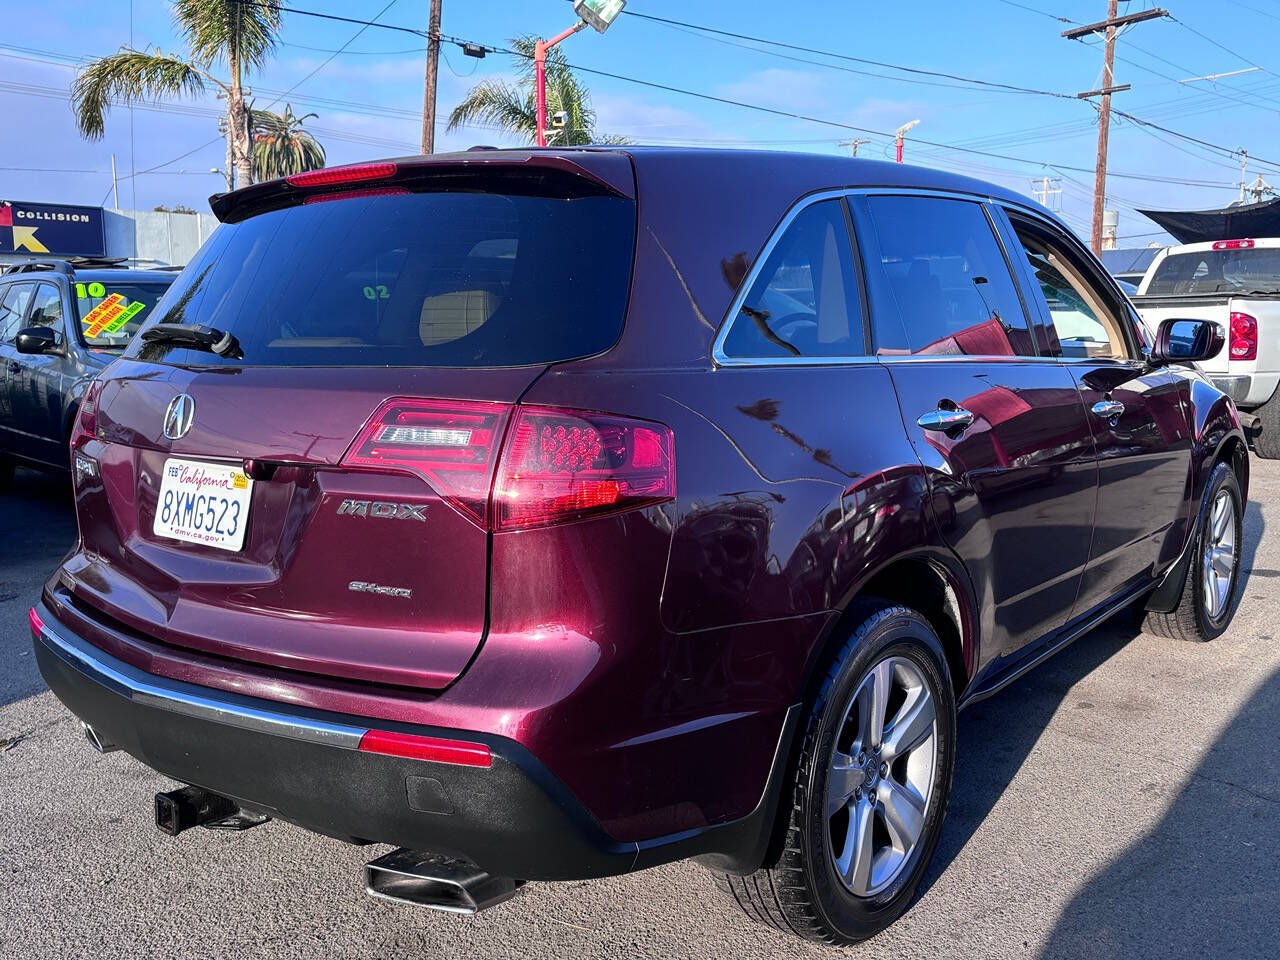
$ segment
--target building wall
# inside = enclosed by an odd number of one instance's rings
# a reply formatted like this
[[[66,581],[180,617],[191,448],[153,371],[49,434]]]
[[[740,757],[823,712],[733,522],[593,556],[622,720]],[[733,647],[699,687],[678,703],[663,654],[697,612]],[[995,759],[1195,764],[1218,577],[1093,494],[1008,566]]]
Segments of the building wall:
[[[190,214],[148,211],[119,211],[105,210],[104,215],[107,253],[108,257],[124,257],[157,262],[161,265],[186,265],[217,226],[218,221],[212,214]]]

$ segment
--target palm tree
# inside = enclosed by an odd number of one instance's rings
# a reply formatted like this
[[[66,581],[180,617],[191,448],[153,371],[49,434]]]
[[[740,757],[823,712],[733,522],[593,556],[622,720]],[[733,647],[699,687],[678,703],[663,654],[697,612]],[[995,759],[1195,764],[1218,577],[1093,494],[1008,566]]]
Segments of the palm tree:
[[[262,180],[277,178],[324,167],[326,162],[325,150],[312,134],[301,127],[305,120],[319,116],[313,112],[297,118],[293,113],[291,104],[287,104],[283,115],[266,110],[250,109],[250,118],[253,141],[253,155],[256,174]]]
[[[518,79],[514,85],[500,79],[488,79],[475,86],[450,114],[447,129],[451,131],[471,121],[495,125],[531,144],[536,142],[536,107],[533,58],[537,38],[531,35],[511,39],[511,45],[519,55]],[[599,134],[595,130],[596,115],[591,105],[589,92],[569,66],[561,49],[557,47],[548,51],[546,62],[546,92],[548,117],[562,112],[567,119],[563,128],[553,127],[547,131],[548,141],[558,145],[582,145],[594,143],[627,143],[625,138]]]
[[[228,161],[234,164],[240,186],[253,183],[253,158],[247,109],[242,92],[243,74],[259,68],[275,48],[282,23],[279,8],[249,0],[174,0],[173,17],[188,46],[188,57],[129,49],[89,62],[72,83],[71,102],[81,134],[89,139],[102,139],[106,114],[114,101],[130,103],[174,95],[194,96],[205,93],[211,85],[219,89],[227,100]],[[213,73],[219,66],[227,69],[221,77]]]

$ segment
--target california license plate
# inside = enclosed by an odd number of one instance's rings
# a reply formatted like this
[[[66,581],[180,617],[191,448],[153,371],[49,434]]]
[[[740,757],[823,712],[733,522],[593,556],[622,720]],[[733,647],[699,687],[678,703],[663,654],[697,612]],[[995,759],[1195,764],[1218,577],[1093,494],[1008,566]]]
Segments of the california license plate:
[[[253,482],[238,466],[168,458],[164,465],[153,527],[155,535],[238,552],[243,546]]]

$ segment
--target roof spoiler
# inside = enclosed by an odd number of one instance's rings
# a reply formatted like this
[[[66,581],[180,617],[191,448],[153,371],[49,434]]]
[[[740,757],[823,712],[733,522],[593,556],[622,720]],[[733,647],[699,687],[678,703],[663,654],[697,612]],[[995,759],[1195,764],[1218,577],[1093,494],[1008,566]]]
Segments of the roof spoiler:
[[[237,222],[261,212],[332,197],[428,190],[478,191],[497,188],[520,192],[555,193],[569,196],[612,195],[634,200],[635,180],[629,156],[617,151],[576,151],[571,154],[536,151],[483,151],[460,154],[432,155],[323,168],[211,196],[210,207],[221,222]]]

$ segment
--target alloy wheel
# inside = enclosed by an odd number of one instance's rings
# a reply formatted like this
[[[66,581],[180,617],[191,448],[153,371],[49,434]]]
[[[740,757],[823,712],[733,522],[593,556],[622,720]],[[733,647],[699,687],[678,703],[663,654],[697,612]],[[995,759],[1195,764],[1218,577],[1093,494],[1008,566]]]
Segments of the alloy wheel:
[[[935,700],[919,666],[905,657],[891,656],[876,663],[859,683],[845,711],[828,770],[825,822],[833,868],[847,889],[857,897],[870,897],[886,889],[903,871],[922,837],[934,781],[938,725]]]
[[[1211,620],[1219,619],[1229,603],[1235,572],[1236,548],[1236,530],[1234,501],[1229,490],[1219,490],[1211,508],[1202,561],[1203,594],[1206,612]]]

